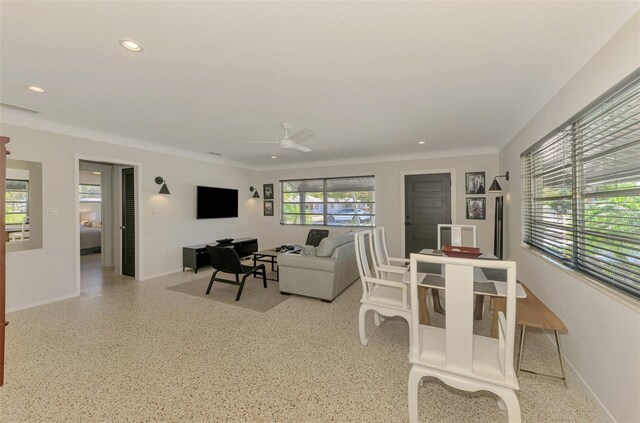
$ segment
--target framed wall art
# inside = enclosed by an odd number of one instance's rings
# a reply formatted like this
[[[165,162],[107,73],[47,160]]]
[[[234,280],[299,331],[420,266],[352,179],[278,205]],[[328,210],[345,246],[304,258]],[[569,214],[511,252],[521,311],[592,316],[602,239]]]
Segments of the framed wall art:
[[[485,172],[466,172],[465,175],[465,190],[466,194],[485,194]]]
[[[273,200],[274,198],[274,184],[263,184],[263,198],[266,200]]]
[[[264,212],[264,216],[274,216],[274,202],[271,200],[266,200],[263,202]]]
[[[473,220],[486,220],[486,198],[480,197],[467,197],[466,200],[466,218]]]

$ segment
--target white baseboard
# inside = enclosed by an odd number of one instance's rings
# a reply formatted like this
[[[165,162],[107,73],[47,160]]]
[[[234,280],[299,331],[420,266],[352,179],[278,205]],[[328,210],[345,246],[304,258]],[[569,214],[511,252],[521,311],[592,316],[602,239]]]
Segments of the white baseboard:
[[[584,379],[571,362],[563,353],[564,363],[569,366],[564,367],[575,375],[577,380],[587,393],[588,395],[594,402],[605,418],[609,423],[617,423],[617,421],[597,395],[591,388]],[[553,347],[555,351],[556,348],[556,343],[554,338],[549,331],[545,331],[545,337]]]
[[[7,308],[7,314],[18,311],[35,307],[52,303],[73,298],[78,297],[78,294],[74,293],[74,294],[67,295],[53,298],[40,301],[23,305],[16,306]]]

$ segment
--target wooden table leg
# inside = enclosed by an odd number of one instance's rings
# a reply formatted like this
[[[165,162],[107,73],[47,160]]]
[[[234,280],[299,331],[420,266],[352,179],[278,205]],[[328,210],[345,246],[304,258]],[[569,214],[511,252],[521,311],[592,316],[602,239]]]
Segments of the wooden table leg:
[[[432,294],[434,311],[440,314],[445,314],[445,310],[442,306],[440,301],[439,290],[437,289],[432,289]]]
[[[484,295],[475,294],[474,316],[474,320],[481,320],[483,315]]]
[[[427,292],[430,288],[418,285],[418,296],[419,302],[418,306],[419,308],[419,318],[420,324],[425,325],[429,325],[429,320],[427,298]]]
[[[506,297],[493,297],[494,304],[494,308],[492,324],[491,333],[491,337],[498,338],[498,332],[499,328],[498,321],[498,315],[500,311],[504,313],[506,312]]]

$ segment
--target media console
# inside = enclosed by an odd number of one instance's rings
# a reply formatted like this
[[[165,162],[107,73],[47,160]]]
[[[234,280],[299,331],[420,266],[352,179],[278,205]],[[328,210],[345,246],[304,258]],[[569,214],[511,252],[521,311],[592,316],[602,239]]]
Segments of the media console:
[[[193,268],[196,274],[199,268],[206,267],[211,265],[210,257],[206,248],[207,245],[213,245],[217,247],[233,248],[240,258],[249,256],[258,250],[258,241],[254,238],[238,238],[240,239],[235,239],[231,242],[226,244],[219,244],[215,242],[185,247],[183,247],[183,271],[187,268]]]

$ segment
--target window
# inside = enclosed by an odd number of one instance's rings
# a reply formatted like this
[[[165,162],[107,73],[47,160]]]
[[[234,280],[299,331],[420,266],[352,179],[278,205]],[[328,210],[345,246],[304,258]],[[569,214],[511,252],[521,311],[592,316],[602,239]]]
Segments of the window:
[[[360,176],[358,177],[327,178],[281,181],[282,202],[281,213],[281,224],[344,226],[373,226],[375,222],[375,176]]]
[[[5,224],[18,224],[22,225],[28,215],[28,208],[29,184],[28,180],[24,180],[6,179],[6,204],[5,209],[6,215],[5,220]]]
[[[80,202],[101,202],[101,185],[83,184],[79,184],[79,196]]]
[[[556,257],[571,267],[585,273],[614,288],[636,297],[640,298],[640,76],[623,85],[579,114],[556,132],[535,145],[521,156],[523,179],[523,230],[524,242]]]

